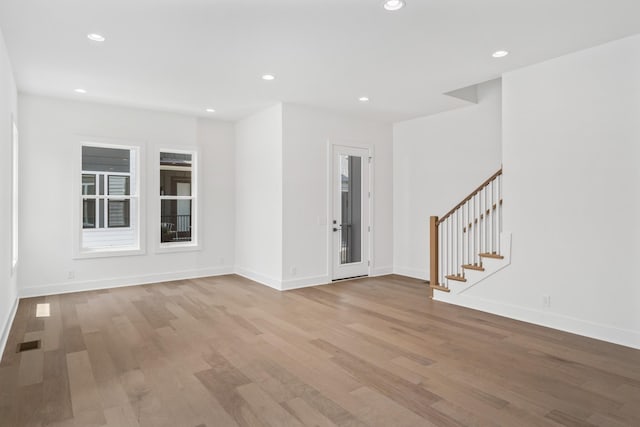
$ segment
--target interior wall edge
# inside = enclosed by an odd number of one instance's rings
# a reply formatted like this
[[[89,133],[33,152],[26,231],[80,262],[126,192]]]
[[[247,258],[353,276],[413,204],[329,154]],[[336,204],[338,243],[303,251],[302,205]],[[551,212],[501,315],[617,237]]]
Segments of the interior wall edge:
[[[236,266],[234,273],[245,278],[269,287],[278,290],[282,290],[282,280],[262,274],[246,268]]]
[[[370,277],[376,277],[381,276],[390,275],[394,273],[394,269],[393,266],[387,266],[385,267],[378,267],[374,268],[370,275]]]
[[[9,314],[5,320],[2,327],[2,333],[0,336],[0,358],[4,352],[10,331],[16,314],[19,301],[19,299],[16,295]]]
[[[427,270],[425,270],[399,266],[394,266],[393,270],[393,274],[404,276],[411,278],[425,280],[429,279]]]
[[[331,283],[331,279],[329,275],[320,275],[318,276],[311,276],[293,279],[289,279],[281,281],[281,290],[290,290],[302,288],[309,287],[324,285]]]

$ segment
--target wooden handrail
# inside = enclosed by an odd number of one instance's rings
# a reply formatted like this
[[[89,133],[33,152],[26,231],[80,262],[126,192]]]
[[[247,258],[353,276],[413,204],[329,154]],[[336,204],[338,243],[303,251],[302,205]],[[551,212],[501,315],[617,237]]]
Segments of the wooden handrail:
[[[468,201],[470,200],[492,181],[502,174],[502,168],[499,170],[486,180],[464,199],[437,221],[438,225],[442,223],[449,217],[458,209],[462,206]]]

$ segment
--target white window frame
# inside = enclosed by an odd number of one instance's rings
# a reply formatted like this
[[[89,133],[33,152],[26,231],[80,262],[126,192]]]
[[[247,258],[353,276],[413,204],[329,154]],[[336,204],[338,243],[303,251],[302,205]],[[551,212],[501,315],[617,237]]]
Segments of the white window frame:
[[[73,189],[73,199],[77,201],[73,217],[74,240],[73,257],[75,259],[141,255],[145,253],[144,244],[144,225],[141,220],[144,216],[144,208],[141,182],[144,176],[143,147],[137,144],[119,141],[111,142],[107,140],[94,139],[89,141],[84,140],[80,141],[77,147],[75,174]],[[95,195],[96,205],[96,214],[99,207],[99,200],[104,199],[105,218],[105,228],[83,229],[83,200],[88,196],[82,194],[82,177],[86,174],[92,174],[96,176],[96,193],[99,193],[99,175],[105,175],[105,194],[109,185],[106,180],[109,175],[130,176],[130,196],[119,196]],[[136,173],[135,180],[131,180],[131,173],[117,172],[112,173],[106,172],[86,171],[82,169],[82,150],[84,146],[105,148],[130,150],[135,152],[135,169]],[[94,233],[104,233],[114,229],[121,230],[135,230],[137,244],[128,246],[118,246],[99,248],[83,248],[83,231]],[[116,227],[108,228],[108,202],[110,200],[130,200],[136,207],[130,218],[130,224],[137,224],[137,228],[130,227]],[[96,216],[96,223],[100,218]]]
[[[19,136],[18,129],[13,117],[12,118],[12,201],[12,233],[12,245],[11,250],[12,262],[11,275],[15,274],[17,268],[19,255]]]
[[[197,251],[201,249],[200,240],[200,225],[199,220],[200,216],[199,205],[199,175],[198,152],[195,148],[186,149],[182,148],[159,148],[155,157],[155,184],[154,191],[158,198],[157,205],[157,213],[154,223],[154,233],[156,237],[157,245],[157,252],[161,253],[172,252]],[[160,194],[161,153],[165,153],[188,154],[192,156],[191,175],[191,196],[169,196]],[[161,218],[162,210],[161,205],[163,200],[191,200],[191,241],[185,242],[162,242],[159,231],[161,227]]]

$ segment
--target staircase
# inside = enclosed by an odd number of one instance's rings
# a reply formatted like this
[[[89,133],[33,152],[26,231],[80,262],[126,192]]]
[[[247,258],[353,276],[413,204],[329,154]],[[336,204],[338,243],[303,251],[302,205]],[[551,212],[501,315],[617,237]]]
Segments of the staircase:
[[[430,219],[430,289],[449,293],[454,288],[461,292],[467,286],[475,283],[503,267],[497,261],[504,260],[506,251],[510,252],[510,236],[504,237],[502,231],[502,168],[490,177],[441,218],[433,215]]]

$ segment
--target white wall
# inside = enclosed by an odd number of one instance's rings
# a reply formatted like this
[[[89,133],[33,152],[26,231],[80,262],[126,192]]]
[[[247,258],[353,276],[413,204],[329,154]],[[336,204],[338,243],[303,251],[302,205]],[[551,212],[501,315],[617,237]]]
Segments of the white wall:
[[[318,109],[284,103],[283,110],[284,166],[283,257],[283,289],[312,284],[326,283],[331,280],[328,259],[328,242],[331,218],[327,218],[329,181],[328,172],[331,144],[353,145],[372,148],[374,157],[373,195],[374,199],[372,232],[373,236],[373,256],[371,271],[373,275],[391,273],[393,264],[393,222],[392,126],[388,124],[351,118]]]
[[[433,215],[443,215],[501,167],[501,83],[499,79],[478,85],[478,104],[426,117],[394,124],[393,165],[394,271],[399,274],[425,279],[429,277],[429,217]]]
[[[640,70],[640,35],[559,58],[506,74],[503,78],[504,166],[504,226],[513,236],[511,266],[456,298],[457,303],[564,330],[640,348],[640,289],[636,267],[640,258]],[[542,307],[543,295],[551,296],[551,307]]]
[[[3,36],[0,31],[0,221],[2,225],[0,233],[0,353],[4,347],[17,302],[16,272],[12,272],[12,236],[11,232],[12,216],[12,136],[13,132],[12,117],[17,121],[17,92],[12,70]]]
[[[236,123],[236,147],[235,156],[236,196],[235,249],[236,271],[240,274],[273,287],[280,289],[282,277],[282,199],[283,172],[282,167],[282,105],[278,104]]]
[[[197,136],[200,158],[200,166],[201,175],[200,192],[207,195],[201,201],[200,211],[202,216],[199,223],[205,238],[203,244],[208,258],[213,266],[224,266],[226,270],[233,270],[235,263],[235,134],[235,126],[231,123],[207,119],[198,119],[197,130]]]
[[[372,275],[392,272],[392,138],[391,125],[346,118],[326,112],[293,105],[277,105],[239,122],[235,125],[179,115],[29,95],[20,95],[24,165],[21,172],[24,195],[21,217],[23,228],[21,236],[25,272],[20,281],[20,295],[27,296],[150,282],[234,271],[278,289],[329,282],[327,209],[329,142],[369,145],[374,151],[374,206]],[[78,169],[73,166],[80,142],[88,140],[110,141],[141,146],[143,159],[141,197],[146,235],[143,240],[146,251],[144,255],[88,259],[73,259],[73,211],[77,197],[74,175]],[[158,216],[156,155],[159,148],[199,149],[201,250],[166,254],[158,250],[157,221]],[[291,267],[295,267],[298,274],[291,274]]]
[[[234,214],[233,191],[234,137],[232,124],[210,121],[174,114],[27,95],[21,95],[19,99],[21,142],[21,257],[20,294],[24,296],[142,283],[231,272],[234,264],[234,242],[231,231]],[[75,182],[77,148],[81,141],[95,138],[131,143],[143,147],[141,200],[147,211],[144,218],[146,254],[137,256],[85,259],[73,259],[73,210],[77,205]],[[173,253],[158,253],[159,206],[157,199],[157,153],[160,148],[198,149],[200,165],[199,201],[206,216],[201,222],[201,250]]]

